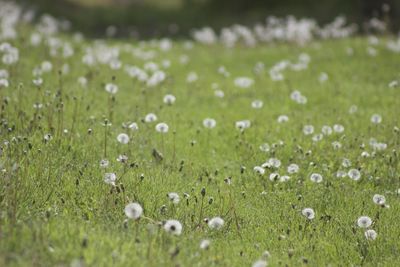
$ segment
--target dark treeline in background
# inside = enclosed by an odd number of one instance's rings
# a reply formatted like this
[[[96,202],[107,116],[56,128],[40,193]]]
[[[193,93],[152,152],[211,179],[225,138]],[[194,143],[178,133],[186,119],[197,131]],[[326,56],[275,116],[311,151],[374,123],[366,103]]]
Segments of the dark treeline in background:
[[[389,23],[389,29],[393,32],[397,32],[400,28],[400,0],[16,0],[24,5],[36,8],[39,13],[48,13],[60,18],[70,19],[75,30],[79,30],[91,36],[100,36],[104,34],[107,27],[111,25],[115,26],[117,30],[117,35],[123,37],[129,35],[144,37],[173,36],[187,35],[191,29],[206,26],[210,26],[217,29],[237,23],[251,26],[258,22],[264,22],[266,17],[270,15],[281,16],[293,15],[299,18],[306,17],[315,19],[322,24],[330,22],[338,15],[344,15],[351,22],[358,23],[363,31],[362,25],[365,21],[373,17],[384,19]]]

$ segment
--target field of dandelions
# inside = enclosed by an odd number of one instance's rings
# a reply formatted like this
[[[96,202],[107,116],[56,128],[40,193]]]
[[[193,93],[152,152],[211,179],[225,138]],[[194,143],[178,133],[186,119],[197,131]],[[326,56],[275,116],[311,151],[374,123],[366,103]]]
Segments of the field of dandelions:
[[[353,266],[396,266],[400,261],[400,146],[400,39],[385,33],[385,23],[376,19],[369,22],[371,35],[357,36],[357,28],[339,17],[330,25],[320,26],[310,19],[270,18],[253,29],[238,25],[216,32],[209,28],[194,30],[191,39],[176,41],[167,38],[147,41],[106,39],[94,40],[69,30],[70,24],[47,15],[38,17],[14,4],[0,2],[0,99],[1,170],[0,189],[0,266]],[[111,27],[107,32],[111,37],[115,30]]]

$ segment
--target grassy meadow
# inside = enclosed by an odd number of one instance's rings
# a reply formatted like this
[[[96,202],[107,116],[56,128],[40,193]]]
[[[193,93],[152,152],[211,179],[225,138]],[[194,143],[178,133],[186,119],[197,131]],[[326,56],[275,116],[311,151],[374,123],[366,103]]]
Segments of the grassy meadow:
[[[391,37],[353,37],[336,40],[314,40],[302,46],[288,43],[261,44],[250,48],[240,45],[230,48],[217,44],[207,46],[196,42],[161,40],[146,41],[81,39],[79,35],[64,33],[37,41],[32,35],[36,30],[31,26],[18,26],[18,38],[0,44],[1,103],[0,256],[0,266],[253,266],[365,266],[396,266],[400,261],[400,157],[400,91],[397,85],[400,80],[400,54],[387,49],[386,45]],[[18,61],[10,63],[3,55],[13,54],[13,48],[18,50]],[[126,209],[128,203],[138,203],[141,208]],[[362,216],[368,216],[372,222],[358,220]]]

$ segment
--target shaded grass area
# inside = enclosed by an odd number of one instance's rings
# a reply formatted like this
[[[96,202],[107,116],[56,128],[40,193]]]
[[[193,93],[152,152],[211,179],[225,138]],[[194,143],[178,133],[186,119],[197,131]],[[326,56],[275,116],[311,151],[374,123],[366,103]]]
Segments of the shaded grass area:
[[[238,23],[251,26],[259,22],[263,23],[268,15],[285,16],[291,14],[297,17],[309,17],[314,18],[321,24],[331,22],[337,15],[345,15],[350,22],[354,22],[360,25],[369,17],[374,15],[379,16],[382,12],[379,6],[369,7],[360,0],[354,1],[338,0],[340,1],[322,0],[316,4],[313,0],[297,1],[287,1],[283,3],[278,1],[259,1],[252,4],[239,1],[230,3],[226,1],[212,1],[208,3],[185,2],[174,8],[168,8],[155,4],[149,4],[145,2],[137,4],[88,6],[65,0],[54,1],[42,0],[29,1],[21,0],[18,1],[30,6],[36,6],[40,13],[49,13],[61,18],[65,18],[71,21],[75,29],[82,31],[90,36],[98,37],[104,35],[106,28],[111,25],[116,26],[119,30],[117,35],[121,37],[126,36],[131,36],[144,38],[149,37],[171,36],[176,37],[187,36],[193,28],[208,26],[218,29]],[[399,13],[400,5],[393,2],[391,11],[392,19],[390,27],[396,31],[399,27],[400,18]]]

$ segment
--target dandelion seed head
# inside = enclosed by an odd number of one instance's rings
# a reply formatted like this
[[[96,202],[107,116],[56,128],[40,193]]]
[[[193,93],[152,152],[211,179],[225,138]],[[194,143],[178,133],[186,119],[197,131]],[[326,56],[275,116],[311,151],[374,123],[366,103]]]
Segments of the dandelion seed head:
[[[143,212],[143,209],[141,205],[137,203],[128,203],[130,204],[126,205],[124,210],[127,217],[131,219],[136,220],[140,218]]]
[[[335,124],[333,127],[334,132],[339,133],[343,133],[344,131],[344,126],[340,124]]]
[[[168,233],[172,235],[176,235],[177,236],[181,235],[183,228],[181,223],[177,220],[168,220],[164,223],[163,228],[163,229]]]
[[[373,197],[373,202],[378,205],[384,205],[386,201],[386,200],[385,196],[379,194],[375,194]]]
[[[200,245],[200,249],[205,250],[209,249],[210,243],[211,243],[210,240],[206,239],[202,240],[201,239]]]
[[[280,177],[279,173],[275,172],[271,173],[269,176],[269,180],[273,182],[279,180],[280,178]]]
[[[268,265],[267,261],[263,260],[259,260],[255,261],[252,265],[252,267],[267,267]]]
[[[171,192],[167,194],[167,196],[172,203],[176,205],[179,204],[180,200],[180,198],[178,194],[174,192]]]
[[[120,133],[119,135],[118,133],[117,140],[118,142],[122,144],[128,144],[130,140],[129,136],[128,135],[124,133]]]
[[[289,117],[286,115],[281,115],[277,118],[277,122],[280,123],[284,123],[289,121]]]
[[[317,183],[321,183],[323,180],[323,178],[321,174],[317,173],[312,173],[310,176],[310,180],[313,182]]]
[[[252,101],[251,103],[251,107],[255,109],[261,109],[263,106],[263,101],[261,100],[257,100],[259,99]]]
[[[241,121],[237,121],[235,124],[235,126],[238,130],[243,131],[251,126],[251,122],[248,120],[243,120]]]
[[[163,101],[165,104],[169,105],[173,105],[175,103],[176,99],[176,97],[175,96],[171,94],[168,94],[164,96]]]
[[[367,228],[371,226],[372,225],[372,221],[370,217],[366,216],[362,216],[360,217],[359,217],[357,221],[357,225],[361,228]]]
[[[100,160],[100,167],[103,168],[107,168],[109,165],[109,161],[107,159],[104,159]]]
[[[135,122],[133,122],[129,124],[128,128],[133,131],[135,131],[139,130],[138,124]]]
[[[165,123],[161,122],[163,123],[158,123],[155,127],[156,131],[160,133],[167,133],[169,130],[169,126]]]
[[[221,218],[219,217],[215,217],[213,218],[208,221],[208,225],[210,229],[214,230],[218,230],[222,228],[224,224],[224,220]]]
[[[303,128],[303,133],[306,135],[311,135],[314,131],[314,127],[311,125],[305,125]]]
[[[326,125],[322,127],[322,131],[321,129],[322,134],[327,135],[327,136],[332,134],[333,131],[331,127]]]
[[[254,83],[254,80],[248,77],[239,77],[234,80],[235,87],[236,86],[242,88],[247,88],[251,87]]]
[[[112,83],[109,83],[105,85],[105,89],[108,93],[112,94],[116,94],[118,91],[118,86]]]
[[[125,163],[128,161],[128,157],[125,155],[122,154],[118,156],[117,159],[118,162]]]
[[[291,174],[297,173],[299,171],[299,167],[298,165],[293,163],[294,164],[290,164],[287,168],[288,173]]]
[[[371,119],[370,119],[372,123],[376,124],[380,124],[382,122],[382,118],[381,115],[377,114],[373,114],[371,117]]]
[[[203,126],[206,128],[210,129],[215,128],[216,124],[216,121],[213,119],[211,118],[207,118],[203,120]]]
[[[263,175],[265,173],[265,169],[260,166],[255,166],[254,169],[255,172],[261,175]]]
[[[369,229],[364,232],[366,233],[364,233],[367,240],[375,240],[377,238],[377,234],[375,230],[371,229]]]
[[[306,217],[307,219],[311,220],[315,218],[315,213],[313,209],[311,208],[304,208],[302,211],[302,215]]]
[[[353,180],[357,181],[361,178],[361,174],[359,170],[355,169],[350,169],[348,172],[349,179],[350,177]]]
[[[286,182],[290,180],[290,176],[286,175],[284,175],[280,177],[279,180],[281,182]]]
[[[268,152],[270,151],[270,147],[268,143],[263,143],[265,144],[261,144],[259,147],[259,149],[263,152]]]
[[[148,123],[149,123],[157,121],[158,118],[157,117],[154,113],[150,113],[146,115],[144,119],[145,122]]]
[[[3,88],[9,87],[9,81],[5,78],[0,78],[0,88],[5,87]]]
[[[115,183],[117,178],[115,173],[105,173],[104,178],[104,182],[111,185],[115,186]]]

